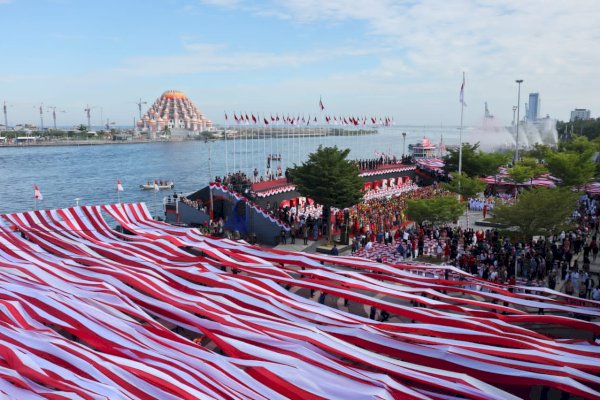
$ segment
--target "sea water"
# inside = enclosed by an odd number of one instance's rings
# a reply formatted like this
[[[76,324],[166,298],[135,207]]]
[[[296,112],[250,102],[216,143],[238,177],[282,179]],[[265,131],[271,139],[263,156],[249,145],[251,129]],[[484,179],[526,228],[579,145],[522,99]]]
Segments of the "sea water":
[[[408,145],[419,141],[426,135],[432,143],[439,144],[441,136],[445,145],[458,144],[459,130],[455,127],[439,127],[396,126],[379,129],[376,134],[340,136],[302,137],[288,137],[257,139],[218,140],[208,143],[197,141],[81,146],[44,146],[0,147],[0,213],[28,211],[34,208],[33,186],[37,183],[44,198],[37,202],[37,207],[45,209],[62,208],[77,205],[117,203],[116,181],[120,180],[124,188],[119,194],[121,202],[146,202],[151,211],[158,210],[164,197],[174,192],[165,190],[158,193],[140,190],[139,185],[159,179],[175,181],[175,192],[185,193],[197,190],[207,185],[210,179],[209,168],[213,177],[240,170],[251,176],[255,167],[264,174],[268,154],[281,154],[283,168],[302,163],[319,145],[351,149],[349,158],[354,159],[374,158],[382,153],[401,156],[404,150],[408,155]],[[402,131],[407,133],[405,142],[402,136]],[[278,162],[272,162],[272,168],[276,168]]]

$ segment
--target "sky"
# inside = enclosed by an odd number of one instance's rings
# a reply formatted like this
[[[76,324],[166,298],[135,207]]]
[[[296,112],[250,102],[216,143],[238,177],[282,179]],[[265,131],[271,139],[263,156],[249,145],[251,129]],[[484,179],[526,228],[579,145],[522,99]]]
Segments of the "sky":
[[[137,101],[152,102],[168,89],[182,90],[214,123],[224,123],[224,113],[291,114],[318,115],[319,97],[325,106],[324,114],[391,117],[397,125],[459,125],[461,109],[459,94],[464,71],[466,78],[464,120],[466,125],[482,124],[485,101],[499,122],[510,125],[518,95],[517,79],[521,79],[521,116],[530,92],[540,92],[541,114],[567,121],[573,108],[588,108],[596,118],[600,111],[600,6],[597,0],[404,0],[276,0],[272,1],[220,0],[114,0],[92,1],[70,0],[0,0],[0,100],[7,103],[9,127],[18,123],[40,124],[39,107],[43,103],[45,126],[52,125],[51,107],[56,107],[58,125],[75,125],[86,122],[85,107],[91,107],[92,124],[112,122],[118,125],[131,125],[138,114]]]

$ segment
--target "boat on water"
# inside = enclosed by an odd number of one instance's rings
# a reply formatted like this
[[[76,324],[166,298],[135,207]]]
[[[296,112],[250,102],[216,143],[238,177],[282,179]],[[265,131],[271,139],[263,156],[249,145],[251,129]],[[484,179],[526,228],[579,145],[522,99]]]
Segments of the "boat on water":
[[[174,189],[174,181],[154,181],[154,183],[153,183],[149,181],[145,184],[141,184],[140,186],[141,190],[155,190],[155,187],[158,187],[158,190],[169,190]]]

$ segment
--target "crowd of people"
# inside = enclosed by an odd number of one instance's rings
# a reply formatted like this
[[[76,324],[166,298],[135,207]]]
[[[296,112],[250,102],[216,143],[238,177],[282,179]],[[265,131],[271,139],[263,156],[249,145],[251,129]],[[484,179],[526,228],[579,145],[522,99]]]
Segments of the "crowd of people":
[[[465,229],[455,225],[439,227],[421,226],[405,228],[395,222],[398,216],[395,210],[399,204],[367,207],[363,206],[368,221],[357,234],[352,246],[353,253],[363,249],[360,254],[372,258],[378,255],[370,252],[375,243],[382,243],[393,249],[400,259],[409,259],[427,255],[456,266],[468,272],[497,283],[515,284],[519,282],[531,286],[543,286],[585,299],[600,300],[600,283],[590,270],[590,263],[596,260],[599,250],[597,233],[600,223],[597,200],[583,195],[578,208],[573,214],[573,229],[547,238],[540,238],[534,241],[514,241],[504,236],[496,229]],[[473,208],[484,209],[486,202],[480,208],[478,203],[473,203]],[[487,204],[494,204],[491,200]]]
[[[189,206],[198,210],[200,210],[206,213],[208,213],[208,207],[203,201],[201,198],[196,199],[198,200],[193,200],[185,196],[181,195],[179,197],[180,201],[181,201]],[[173,196],[173,200],[172,201],[177,201],[178,196],[176,192]],[[171,201],[171,197],[169,195],[168,200],[169,204]]]
[[[222,177],[219,176],[215,177],[215,182],[220,183],[230,188],[235,191],[246,195],[250,193],[252,182],[253,184],[252,178],[242,171],[238,171],[236,172],[230,173]]]
[[[447,193],[444,189],[437,187],[430,186],[426,187],[421,187],[414,190],[403,193],[396,197],[375,199],[358,205],[350,210],[350,224],[352,235],[381,236],[403,224],[406,220],[404,213],[407,205],[407,201],[412,200],[432,198]]]
[[[336,235],[345,229],[344,223],[345,218],[343,213],[348,212],[348,221],[347,228],[349,234],[354,236],[361,235],[375,239],[379,237],[389,236],[398,230],[401,225],[407,221],[404,212],[408,200],[431,198],[446,193],[442,188],[430,187],[419,188],[403,193],[396,197],[374,199],[361,203],[349,209],[343,210],[333,208],[331,211],[332,215],[330,220],[333,224],[333,230]],[[291,227],[290,237],[300,238],[305,236],[303,231],[308,230],[307,239],[316,240],[326,232],[326,224],[323,220],[323,206],[305,202],[292,207],[279,208],[277,217]]]
[[[408,164],[410,157],[403,157],[399,160],[394,154],[393,156],[387,155],[382,155],[376,158],[368,159],[360,159],[354,161],[360,170],[371,170],[376,169],[384,165],[397,164]]]

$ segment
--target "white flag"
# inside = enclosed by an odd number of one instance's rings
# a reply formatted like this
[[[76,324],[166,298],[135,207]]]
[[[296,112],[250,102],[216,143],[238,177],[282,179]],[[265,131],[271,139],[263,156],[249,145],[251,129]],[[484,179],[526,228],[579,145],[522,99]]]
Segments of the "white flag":
[[[124,189],[120,181],[121,180],[117,180],[117,191],[124,191]]]

